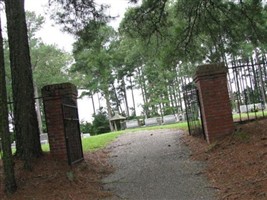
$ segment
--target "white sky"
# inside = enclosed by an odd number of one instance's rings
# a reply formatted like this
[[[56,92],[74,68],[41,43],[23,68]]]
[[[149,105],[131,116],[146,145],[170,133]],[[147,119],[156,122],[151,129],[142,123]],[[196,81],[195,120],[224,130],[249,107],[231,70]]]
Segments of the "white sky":
[[[33,11],[44,16],[46,18],[46,22],[42,29],[39,33],[38,35],[45,43],[52,44],[56,44],[61,48],[69,52],[71,52],[72,48],[72,44],[74,41],[74,39],[70,34],[61,32],[60,29],[59,25],[57,25],[49,18],[50,17],[45,15],[45,9],[47,8],[48,0],[25,0],[25,9],[29,11]],[[110,4],[111,8],[107,11],[110,15],[114,16],[118,16],[120,17],[116,20],[110,23],[114,28],[118,28],[120,21],[122,18],[128,6],[128,0],[97,0],[97,2],[102,3]]]

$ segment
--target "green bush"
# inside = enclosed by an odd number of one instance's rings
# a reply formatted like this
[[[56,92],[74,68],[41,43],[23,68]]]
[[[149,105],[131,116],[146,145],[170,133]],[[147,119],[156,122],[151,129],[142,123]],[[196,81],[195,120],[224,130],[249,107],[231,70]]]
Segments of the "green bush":
[[[94,117],[94,118],[92,126],[93,126],[93,135],[98,134],[106,133],[110,132],[109,122],[107,114],[103,109],[100,109],[98,113],[92,117]]]
[[[90,133],[91,135],[95,134],[92,132],[94,132],[93,127],[94,126],[90,123],[86,121],[82,121],[80,124],[80,131],[83,133]]]

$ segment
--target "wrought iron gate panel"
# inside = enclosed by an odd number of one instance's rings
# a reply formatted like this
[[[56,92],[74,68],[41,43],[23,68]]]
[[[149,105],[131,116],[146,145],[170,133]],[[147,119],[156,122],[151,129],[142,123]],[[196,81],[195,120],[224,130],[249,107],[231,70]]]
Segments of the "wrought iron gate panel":
[[[228,63],[228,86],[231,103],[233,112],[233,116],[235,121],[244,121],[258,118],[262,117],[266,117],[266,113],[267,85],[267,64],[266,57],[264,56],[261,58],[253,59],[253,58],[234,60]]]
[[[77,106],[70,105],[66,104],[62,104],[63,117],[64,121],[65,135],[66,144],[68,157],[68,161],[69,165],[76,163],[84,159],[83,154],[81,139],[81,135],[80,130],[78,113]]]
[[[199,100],[198,91],[194,83],[191,81],[183,86],[183,93],[185,105],[187,121],[188,125],[189,134],[195,136],[201,136],[205,138],[204,130],[202,121],[202,117]]]

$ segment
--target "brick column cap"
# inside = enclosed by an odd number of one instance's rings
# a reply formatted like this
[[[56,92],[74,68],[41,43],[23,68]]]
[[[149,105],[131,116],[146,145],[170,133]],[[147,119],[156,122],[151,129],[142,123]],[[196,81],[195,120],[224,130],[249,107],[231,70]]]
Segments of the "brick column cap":
[[[73,95],[78,95],[77,87],[73,84],[68,82],[64,83],[48,85],[44,86],[41,90],[44,97],[58,96]]]
[[[213,76],[219,74],[225,74],[229,71],[228,70],[224,63],[218,63],[214,64],[209,64],[199,65],[196,70],[194,77],[195,82],[196,80],[197,79],[201,77],[210,76],[212,75]]]

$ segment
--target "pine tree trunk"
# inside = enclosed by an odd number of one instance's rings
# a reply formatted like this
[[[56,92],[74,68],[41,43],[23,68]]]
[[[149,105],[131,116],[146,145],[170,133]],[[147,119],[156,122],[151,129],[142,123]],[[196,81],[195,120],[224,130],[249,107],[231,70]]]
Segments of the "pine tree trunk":
[[[179,109],[177,110],[180,111],[182,114],[184,110],[183,107],[183,101],[181,93],[183,92],[182,89],[182,80],[178,72],[179,69],[176,68],[176,80],[175,78],[176,82],[176,90],[178,94]]]
[[[92,103],[94,114],[95,116],[96,113],[94,100],[93,93],[91,96]]]
[[[17,155],[25,160],[25,167],[30,169],[30,160],[34,157],[38,157],[42,155],[37,117],[35,108],[34,95],[33,81],[30,57],[28,40],[26,23],[24,5],[24,0],[5,0],[5,4],[7,20],[8,38],[9,42],[11,67],[12,81],[12,85],[14,105],[15,128],[17,139]]]
[[[111,121],[110,120],[112,117],[112,112],[111,107],[109,93],[107,88],[104,92],[104,96],[106,101],[106,105],[108,113],[109,124],[111,132],[112,131],[114,131],[114,128]]]
[[[7,99],[6,83],[5,78],[4,54],[3,47],[3,42],[1,26],[1,19],[0,21],[0,135],[2,147],[3,155],[4,178],[4,183],[6,192],[9,193],[13,193],[15,192],[17,188],[16,183],[14,172],[14,165],[12,157],[11,146],[10,136],[9,129]]]
[[[136,69],[138,70],[139,82],[141,90],[141,92],[144,104],[146,105],[148,104],[147,95],[146,87],[144,78],[140,68]],[[148,108],[144,106],[144,112],[147,118],[149,116],[149,112]]]
[[[136,117],[136,110],[135,101],[133,89],[133,85],[131,75],[130,77],[130,81],[131,89],[131,93],[133,105],[135,115]]]
[[[126,116],[129,117],[130,116],[129,111],[129,109],[127,97],[127,92],[126,85],[124,80],[124,76],[122,79],[123,90],[125,103]]]
[[[97,92],[98,104],[98,109],[100,110],[102,106],[101,105],[101,96],[99,96],[99,92]]]
[[[266,105],[265,87],[265,85],[263,75],[262,68],[260,64],[261,62],[259,56],[260,58],[260,54],[257,48],[255,48],[256,50],[255,49],[256,53],[256,61],[258,62],[255,64],[259,66],[259,81],[260,85],[259,83],[260,87],[259,85],[261,96],[262,102],[260,102],[264,105]]]
[[[178,109],[177,94],[175,88],[175,82],[172,87],[173,102],[174,104],[173,112],[175,112],[172,114],[177,114],[178,110]]]
[[[169,91],[169,97],[172,113],[172,114],[176,114],[174,112],[175,105],[174,98],[173,99],[174,95],[172,94],[174,94],[172,86],[170,86],[168,87]]]
[[[114,87],[114,83],[113,82],[112,87],[114,92],[116,105],[116,110],[120,112],[121,114],[122,110],[119,99],[118,98],[118,97],[115,86]]]

